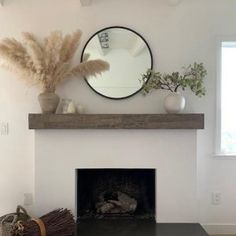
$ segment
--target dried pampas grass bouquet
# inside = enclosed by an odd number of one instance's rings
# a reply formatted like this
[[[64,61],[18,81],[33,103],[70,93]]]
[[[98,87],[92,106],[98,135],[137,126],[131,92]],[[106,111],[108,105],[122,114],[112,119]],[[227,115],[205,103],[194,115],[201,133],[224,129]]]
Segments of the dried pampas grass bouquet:
[[[38,40],[34,34],[26,32],[27,33],[22,33],[23,37],[23,43],[12,38],[7,38],[0,41],[0,66],[1,66],[18,74],[22,78],[33,84],[37,84],[41,85],[43,89],[43,93],[38,96],[43,113],[55,113],[60,98],[55,94],[56,86],[66,79],[74,77],[81,78],[88,76],[99,74],[109,69],[109,65],[107,62],[100,60],[90,60],[74,65],[73,60],[80,44],[82,33],[79,29],[73,33],[63,36],[60,31],[54,31],[42,41]]]

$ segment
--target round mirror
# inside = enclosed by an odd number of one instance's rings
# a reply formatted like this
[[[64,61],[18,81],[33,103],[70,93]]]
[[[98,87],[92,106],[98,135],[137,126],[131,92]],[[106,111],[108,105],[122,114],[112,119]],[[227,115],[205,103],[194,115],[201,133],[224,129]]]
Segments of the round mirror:
[[[108,62],[110,65],[110,70],[96,77],[90,77],[86,78],[86,81],[91,88],[97,93],[105,97],[112,99],[123,99],[131,96],[137,93],[142,89],[143,85],[140,81],[141,77],[148,69],[152,69],[153,65],[153,60],[151,51],[149,46],[143,37],[133,30],[123,27],[109,27],[99,31],[92,36],[86,44],[83,50],[81,61],[84,61],[92,59],[101,59]]]

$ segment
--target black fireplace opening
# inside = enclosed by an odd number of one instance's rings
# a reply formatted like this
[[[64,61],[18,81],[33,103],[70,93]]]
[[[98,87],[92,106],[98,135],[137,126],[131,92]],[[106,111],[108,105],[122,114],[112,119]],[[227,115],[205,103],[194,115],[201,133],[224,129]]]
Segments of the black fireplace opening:
[[[156,177],[156,173],[155,169],[76,169],[77,188],[77,220],[88,219],[132,219],[130,218],[139,219],[148,219],[155,220],[156,210],[155,204],[156,200],[155,192],[156,182],[155,184]]]

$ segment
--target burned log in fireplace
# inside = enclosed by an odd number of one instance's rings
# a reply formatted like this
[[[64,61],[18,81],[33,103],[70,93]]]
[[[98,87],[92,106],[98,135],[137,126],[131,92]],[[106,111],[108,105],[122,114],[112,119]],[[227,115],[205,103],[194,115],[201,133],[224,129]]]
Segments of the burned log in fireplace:
[[[97,213],[108,214],[117,214],[130,213],[130,214],[134,213],[137,208],[137,200],[133,198],[127,194],[119,191],[115,192],[104,191],[106,192],[102,192],[99,197],[99,201],[96,205],[96,207]]]
[[[77,169],[77,216],[78,220],[95,219],[155,219],[155,169]]]

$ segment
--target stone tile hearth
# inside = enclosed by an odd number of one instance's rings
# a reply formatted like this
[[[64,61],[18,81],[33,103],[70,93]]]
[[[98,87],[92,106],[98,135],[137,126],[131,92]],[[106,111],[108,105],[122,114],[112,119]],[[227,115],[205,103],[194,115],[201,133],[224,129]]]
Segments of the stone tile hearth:
[[[199,224],[157,224],[153,221],[141,220],[106,220],[108,221],[102,220],[89,220],[87,221],[83,221],[78,224],[77,235],[82,236],[114,236],[156,236],[209,236]]]

